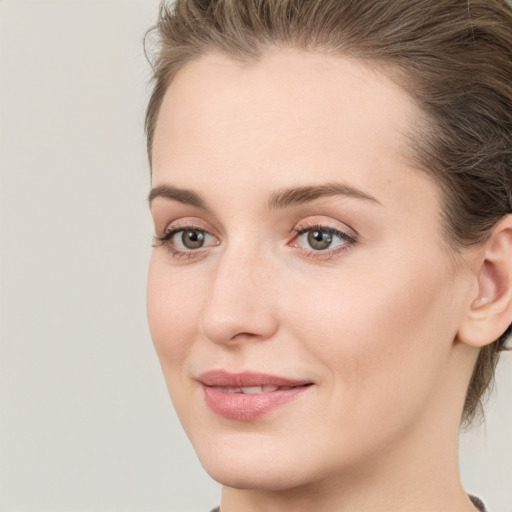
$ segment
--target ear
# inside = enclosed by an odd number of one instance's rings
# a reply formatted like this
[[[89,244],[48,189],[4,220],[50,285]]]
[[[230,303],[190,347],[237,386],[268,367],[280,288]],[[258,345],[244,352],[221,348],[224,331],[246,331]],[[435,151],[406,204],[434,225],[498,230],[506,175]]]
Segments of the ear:
[[[458,340],[475,347],[482,347],[498,339],[505,331],[512,322],[512,215],[507,215],[495,225],[488,239],[479,252],[479,256],[475,275],[477,282],[476,292],[470,297],[471,303],[458,333]]]

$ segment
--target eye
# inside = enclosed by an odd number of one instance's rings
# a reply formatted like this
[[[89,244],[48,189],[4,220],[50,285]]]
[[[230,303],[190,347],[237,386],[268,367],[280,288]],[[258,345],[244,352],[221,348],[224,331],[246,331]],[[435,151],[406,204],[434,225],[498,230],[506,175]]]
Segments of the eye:
[[[350,235],[340,230],[329,226],[314,225],[312,226],[298,226],[295,230],[297,235],[291,245],[296,247],[316,253],[325,252],[330,254],[334,250],[341,250],[347,248],[355,243],[355,239]]]
[[[175,232],[172,238],[175,244],[180,244],[186,249],[198,249],[204,245],[208,234],[204,231],[195,229],[186,229],[179,231]]]
[[[324,250],[330,248],[333,242],[334,235],[330,232],[314,229],[309,231],[305,234],[306,238],[308,244],[312,249],[317,250]]]
[[[169,226],[161,237],[155,237],[155,242],[165,246],[173,256],[177,257],[184,256],[192,257],[194,252],[201,253],[200,249],[206,248],[212,246],[219,245],[219,240],[207,231],[201,228],[193,226]]]

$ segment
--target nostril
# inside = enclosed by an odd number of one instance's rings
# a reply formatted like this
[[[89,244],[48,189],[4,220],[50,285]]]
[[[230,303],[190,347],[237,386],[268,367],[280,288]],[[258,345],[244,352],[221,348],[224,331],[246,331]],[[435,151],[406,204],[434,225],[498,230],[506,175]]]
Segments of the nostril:
[[[236,317],[232,315],[223,318],[206,316],[202,318],[201,327],[203,335],[214,343],[231,345],[250,342],[258,342],[266,340],[273,336],[277,329],[277,323],[274,318],[270,313],[265,318],[261,313],[256,317],[241,314]]]

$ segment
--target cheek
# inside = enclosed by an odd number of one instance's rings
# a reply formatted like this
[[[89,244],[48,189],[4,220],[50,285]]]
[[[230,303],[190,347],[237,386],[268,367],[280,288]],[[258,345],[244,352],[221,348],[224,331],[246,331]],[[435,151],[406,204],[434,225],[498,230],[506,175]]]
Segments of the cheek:
[[[302,338],[313,359],[321,360],[326,369],[326,379],[335,389],[331,411],[353,411],[359,420],[352,424],[358,428],[383,420],[389,423],[389,411],[400,411],[404,415],[412,415],[424,405],[449,356],[449,351],[455,335],[453,288],[448,284],[445,270],[419,258],[414,260],[383,264],[386,271],[379,272],[378,265],[370,266],[363,272],[351,269],[338,278],[327,281],[321,291],[313,294],[304,289],[294,295],[303,299],[293,307],[298,313],[294,323],[303,327],[302,332],[296,331],[294,335]],[[306,304],[303,297],[309,297]]]
[[[201,301],[200,290],[190,282],[190,278],[180,277],[180,273],[168,266],[163,258],[155,251],[151,259],[149,268],[147,290],[147,307],[148,321],[152,339],[166,377],[168,378],[167,371],[181,366],[186,358],[195,335]]]

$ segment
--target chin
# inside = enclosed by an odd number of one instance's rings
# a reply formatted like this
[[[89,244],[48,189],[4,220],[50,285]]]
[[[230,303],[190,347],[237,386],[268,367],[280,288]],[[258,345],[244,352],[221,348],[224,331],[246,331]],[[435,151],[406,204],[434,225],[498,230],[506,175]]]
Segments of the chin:
[[[214,480],[225,486],[238,489],[264,490],[271,491],[286,490],[303,485],[311,479],[310,468],[305,468],[295,456],[291,458],[278,450],[251,447],[226,449],[219,443],[217,449],[196,447],[196,451],[203,467]]]
[[[298,487],[306,483],[307,479],[293,473],[292,469],[281,471],[274,468],[263,471],[258,467],[240,467],[240,465],[233,467],[221,467],[217,465],[209,467],[203,466],[212,479],[225,486],[237,489],[273,491],[283,491]]]

